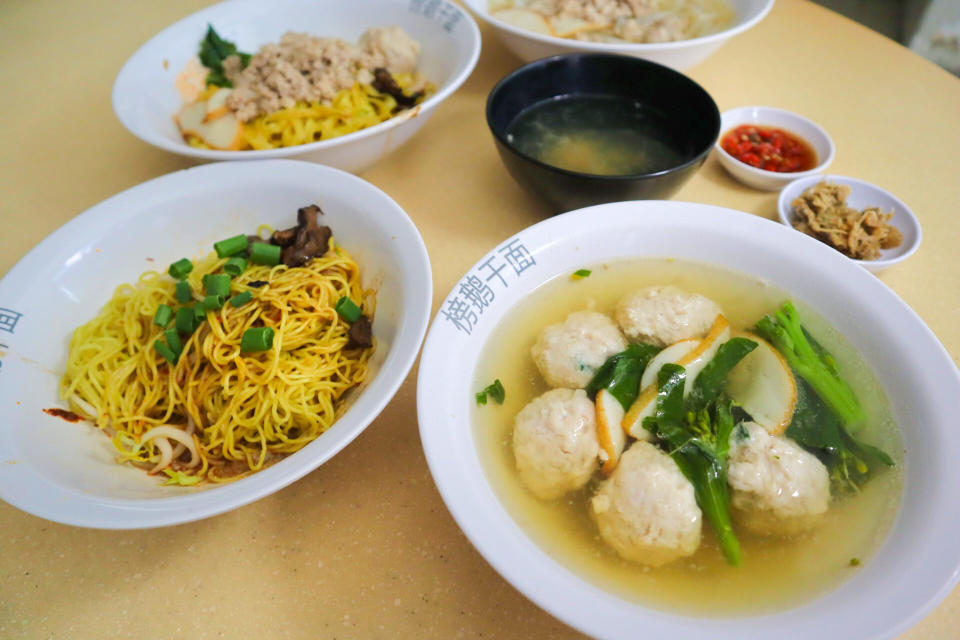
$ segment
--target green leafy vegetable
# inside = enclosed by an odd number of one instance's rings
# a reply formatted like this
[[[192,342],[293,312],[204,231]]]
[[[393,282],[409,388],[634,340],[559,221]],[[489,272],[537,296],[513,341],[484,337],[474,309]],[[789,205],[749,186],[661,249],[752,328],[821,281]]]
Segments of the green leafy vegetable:
[[[642,343],[628,345],[626,350],[610,357],[598,370],[586,387],[586,393],[593,400],[600,389],[607,389],[619,402],[625,410],[629,409],[640,391],[639,387],[642,374],[651,359],[660,351],[659,347]]]
[[[592,271],[587,269],[579,269],[572,274],[571,279],[577,280],[585,278],[591,275]]]
[[[848,431],[855,432],[864,426],[866,419],[865,413],[852,389],[839,374],[833,357],[804,330],[797,311],[792,302],[788,301],[779,310],[762,318],[756,325],[758,332],[775,346],[795,372],[804,379],[837,417]]]
[[[243,69],[249,64],[251,54],[239,52],[235,44],[221,38],[211,25],[208,25],[208,29],[200,45],[198,56],[202,64],[210,70],[206,80],[208,86],[213,85],[221,87],[232,87],[232,83],[226,78],[223,67],[223,61],[228,57],[235,54],[239,56]]]
[[[478,405],[486,405],[488,396],[490,397],[499,404],[503,403],[505,399],[505,390],[500,380],[496,378],[493,383],[489,385],[482,391],[476,394],[476,400]]]
[[[757,331],[770,341],[785,358],[795,374],[798,395],[793,418],[786,432],[787,436],[816,453],[829,469],[833,486],[842,490],[857,490],[870,474],[870,460],[892,467],[895,463],[885,451],[861,441],[854,436],[866,423],[866,414],[851,387],[841,376],[834,357],[802,326],[796,308],[789,300],[775,313],[764,316],[757,324]]]
[[[352,323],[357,321],[362,314],[361,310],[349,297],[343,296],[335,303],[334,310],[345,320]]]
[[[724,350],[729,342],[722,345],[717,355],[700,374],[689,397],[685,400],[686,371],[682,366],[670,363],[663,366],[658,373],[658,391],[654,415],[645,419],[642,426],[668,445],[668,452],[693,486],[697,501],[716,533],[727,562],[738,567],[742,562],[742,552],[732,524],[727,474],[729,440],[738,421],[734,417],[734,404],[720,392],[727,373],[748,353],[757,345],[751,341],[739,340]],[[709,377],[701,384],[697,384],[705,373]],[[716,361],[716,365],[708,372],[708,368]]]

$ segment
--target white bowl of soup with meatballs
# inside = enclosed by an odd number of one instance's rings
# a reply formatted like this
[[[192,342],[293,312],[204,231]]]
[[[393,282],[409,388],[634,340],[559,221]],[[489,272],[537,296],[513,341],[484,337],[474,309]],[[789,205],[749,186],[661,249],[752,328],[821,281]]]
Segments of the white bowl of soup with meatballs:
[[[568,213],[527,228],[492,249],[458,281],[438,310],[422,356],[418,385],[419,430],[430,469],[446,505],[465,534],[493,567],[526,596],[562,621],[595,637],[731,638],[893,638],[926,615],[954,586],[960,561],[960,514],[953,508],[952,489],[960,484],[960,440],[954,426],[960,407],[960,376],[950,357],[920,318],[884,284],[822,245],[763,218],[716,207],[680,202],[640,201],[605,204]]]

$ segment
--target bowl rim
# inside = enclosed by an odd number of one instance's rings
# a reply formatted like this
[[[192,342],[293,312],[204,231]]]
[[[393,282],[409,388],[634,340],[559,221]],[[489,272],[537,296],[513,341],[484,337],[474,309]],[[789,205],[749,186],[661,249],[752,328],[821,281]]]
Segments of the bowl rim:
[[[481,5],[486,5],[489,0],[463,0],[464,4],[476,14],[496,28],[525,38],[543,43],[575,48],[580,51],[602,53],[627,52],[638,54],[682,49],[688,46],[706,45],[714,42],[726,40],[752,27],[766,17],[774,5],[775,0],[765,0],[759,11],[742,22],[736,24],[725,30],[691,39],[660,43],[608,43],[581,41],[549,35],[541,34],[512,25],[491,15],[488,7],[481,9]]]
[[[116,117],[127,131],[142,141],[172,153],[209,160],[256,160],[280,158],[339,147],[392,129],[419,115],[421,111],[428,113],[456,91],[472,73],[478,61],[482,45],[482,40],[478,25],[469,12],[448,0],[438,0],[442,5],[459,14],[469,33],[470,54],[464,66],[456,70],[446,85],[421,103],[380,123],[345,135],[295,146],[261,150],[220,150],[192,147],[183,140],[173,141],[158,133],[151,127],[144,128],[137,125],[137,120],[130,117],[126,110],[120,108],[127,76],[133,75],[135,65],[140,54],[155,42],[186,27],[188,23],[198,20],[203,16],[229,8],[234,10],[245,6],[263,6],[259,0],[224,0],[218,3],[193,12],[161,30],[141,45],[126,61],[117,74],[111,90],[111,105]],[[285,3],[295,4],[303,0],[281,0]]]
[[[674,173],[695,165],[706,157],[717,142],[721,130],[722,116],[714,99],[700,84],[681,72],[659,63],[641,58],[614,53],[571,52],[551,56],[532,61],[515,69],[499,80],[489,93],[485,104],[485,117],[488,128],[497,142],[524,160],[540,168],[565,176],[583,179],[617,181],[635,181],[651,179]],[[689,83],[697,90],[701,91],[712,106],[716,124],[713,140],[689,159],[678,165],[652,172],[629,174],[595,174],[566,169],[546,163],[521,151],[511,142],[506,139],[506,129],[502,132],[494,125],[492,112],[494,100],[507,85],[531,70],[562,60],[584,58],[629,61],[642,67],[649,67],[656,71],[676,76]],[[531,108],[546,101],[587,94],[563,93],[527,106],[518,115]]]
[[[900,255],[888,258],[882,258],[875,260],[864,260],[852,258],[847,259],[869,270],[888,267],[899,263],[914,255],[922,243],[923,234],[921,225],[918,218],[910,207],[893,193],[879,186],[861,179],[839,174],[816,175],[804,176],[790,182],[783,187],[778,195],[777,203],[778,219],[784,225],[792,229],[792,208],[787,199],[787,195],[791,190],[810,187],[817,181],[824,181],[837,180],[854,185],[860,188],[872,189],[889,197],[910,222],[915,232],[914,240],[908,248]]]
[[[380,188],[365,180],[342,170],[301,160],[272,159],[245,163],[219,162],[200,165],[159,176],[128,188],[93,205],[48,234],[12,267],[0,280],[0,294],[9,282],[31,279],[29,274],[37,262],[42,262],[50,247],[69,245],[72,237],[89,225],[133,218],[142,214],[136,203],[148,204],[160,194],[176,193],[190,185],[218,184],[218,178],[240,174],[255,182],[258,176],[269,176],[266,181],[309,179],[323,173],[335,177],[338,183],[351,183],[355,191],[373,195],[387,206],[386,212],[396,226],[395,235],[403,234],[410,243],[406,250],[419,281],[412,284],[398,319],[397,336],[372,384],[382,379],[383,393],[371,399],[365,412],[351,417],[350,429],[338,433],[329,450],[309,451],[319,438],[286,458],[249,476],[199,492],[155,498],[107,498],[46,480],[41,474],[31,474],[42,482],[41,492],[49,495],[46,499],[30,502],[6,489],[11,480],[0,474],[0,499],[23,511],[48,520],[74,526],[102,529],[147,529],[186,523],[218,515],[251,503],[278,491],[325,464],[365,431],[394,397],[409,374],[420,351],[430,317],[433,288],[432,270],[426,246],[414,222],[402,207]],[[71,506],[67,512],[50,506],[69,499]],[[302,461],[299,465],[282,466],[285,461],[294,459],[299,453]],[[10,468],[27,467],[24,473],[30,474],[29,465],[12,465]],[[368,386],[357,398],[367,396]],[[344,416],[334,422],[334,428],[343,420]],[[402,339],[407,345],[400,349]]]
[[[752,629],[752,638],[772,624],[807,621],[803,632],[818,628],[829,633],[829,621],[809,617],[813,606],[831,611],[831,594],[847,587],[842,583],[797,605],[768,613],[726,618],[693,616],[667,612],[628,600],[597,585],[557,559],[524,532],[519,522],[508,512],[476,455],[472,424],[454,431],[450,427],[449,403],[436,406],[436,392],[447,384],[431,370],[432,361],[450,361],[451,341],[483,344],[478,336],[462,337],[440,320],[441,311],[458,292],[458,280],[441,303],[425,342],[418,378],[417,401],[421,440],[428,465],[443,501],[460,528],[482,556],[508,582],[545,611],[584,633],[615,638],[634,632],[637,614],[655,631],[672,631],[677,638],[703,638],[701,624],[710,624],[718,638],[741,640],[745,624],[768,625]],[[529,248],[533,254],[551,249],[565,238],[583,242],[574,230],[599,224],[616,230],[631,225],[671,228],[678,220],[712,225],[743,238],[778,236],[777,244],[805,244],[805,262],[844,269],[842,257],[811,238],[805,240],[770,226],[778,222],[724,207],[677,201],[632,201],[591,206],[548,219],[520,231],[491,248],[486,257],[518,241],[536,241]],[[944,525],[960,522],[960,515],[940,511],[937,543],[950,544],[949,558],[927,553],[918,576],[920,597],[897,609],[896,618],[855,637],[889,639],[914,625],[936,607],[960,580],[960,547]],[[887,327],[906,321],[916,328],[925,354],[912,357],[913,368],[936,365],[939,373],[946,373],[944,384],[960,390],[960,375],[950,355],[918,314],[879,279],[850,273],[857,287],[886,298],[893,306],[895,319],[883,320]],[[538,278],[492,320],[494,327],[508,310],[554,276],[568,272],[571,264],[562,269],[553,268]],[[885,547],[901,532],[905,506],[913,493],[906,477],[899,512],[884,541]],[[936,409],[939,417],[960,406],[956,396],[941,394]],[[956,478],[960,473],[944,455],[937,459],[939,473]],[[887,554],[887,575],[911,560]],[[908,449],[903,470],[925,468]],[[658,216],[638,216],[635,208],[658,208]],[[463,450],[449,451],[452,438],[468,441]],[[464,272],[464,279],[485,263],[483,257]],[[469,360],[458,365],[463,372],[476,363],[472,352]],[[949,497],[941,484],[938,509]],[[882,595],[894,599],[898,587],[892,586]],[[899,546],[910,545],[909,535],[899,535]],[[943,423],[937,430],[943,440],[949,432]],[[724,264],[726,259],[719,257],[705,262]],[[518,563],[518,554],[529,560]],[[587,610],[583,601],[597,608]]]
[[[759,178],[788,182],[822,173],[828,167],[832,164],[836,154],[836,146],[832,138],[824,128],[812,120],[798,113],[776,107],[761,105],[743,105],[726,110],[721,113],[721,132],[714,145],[721,158],[747,173]],[[724,132],[722,130],[724,116],[732,116],[735,112],[753,110],[772,112],[789,117],[795,118],[803,122],[820,133],[826,141],[828,150],[826,158],[821,160],[815,167],[804,171],[794,172],[780,172],[770,171],[754,167],[732,156],[722,148],[721,143]],[[731,128],[750,122],[737,118],[738,122],[733,124]]]

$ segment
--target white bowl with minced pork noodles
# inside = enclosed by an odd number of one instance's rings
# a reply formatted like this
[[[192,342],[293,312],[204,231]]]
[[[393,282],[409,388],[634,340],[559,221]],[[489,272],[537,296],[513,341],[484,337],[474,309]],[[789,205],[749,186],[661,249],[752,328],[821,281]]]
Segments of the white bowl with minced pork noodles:
[[[70,525],[116,529],[148,528],[191,521],[226,512],[273,493],[317,468],[345,447],[377,417],[405,379],[420,348],[429,317],[432,295],[432,277],[427,251],[413,222],[391,198],[364,180],[333,168],[287,160],[205,164],[151,180],[114,196],[78,215],[35,247],[0,280],[0,358],[0,410],[4,415],[0,438],[0,499],[34,515]],[[328,430],[298,451],[249,476],[226,484],[207,483],[195,486],[163,486],[164,476],[149,476],[143,469],[117,463],[117,451],[106,434],[86,421],[71,423],[44,413],[43,409],[66,408],[58,393],[72,331],[95,316],[121,283],[133,283],[144,270],[166,271],[168,264],[183,257],[197,258],[211,252],[213,242],[242,233],[252,233],[265,223],[278,230],[293,225],[299,207],[317,203],[337,242],[346,247],[360,267],[363,284],[378,291],[373,330],[377,345],[365,383],[351,394],[344,410]]]
[[[705,60],[731,38],[751,28],[764,18],[773,6],[775,0],[721,0],[730,5],[734,14],[731,24],[713,33],[689,39],[666,42],[631,43],[627,42],[591,42],[539,33],[504,20],[492,14],[490,10],[491,0],[463,0],[465,4],[478,16],[490,24],[506,46],[525,62],[555,55],[576,52],[590,52],[628,55],[646,59],[683,71]]]
[[[267,2],[256,0],[232,0],[203,9],[161,31],[134,53],[118,74],[111,94],[114,110],[121,123],[136,137],[163,150],[204,160],[248,160],[272,158],[292,158],[320,163],[356,173],[368,168],[409,140],[426,122],[438,106],[464,83],[474,68],[480,52],[480,34],[475,22],[465,10],[445,0],[419,3],[384,0],[282,0]],[[337,37],[355,43],[369,27],[399,26],[421,45],[418,70],[437,90],[419,105],[377,125],[342,136],[298,146],[264,150],[229,151],[195,148],[184,141],[173,117],[182,107],[182,99],[173,82],[188,60],[195,57],[209,23],[224,39],[234,42],[240,51],[255,53],[263,44],[277,43],[285,32],[294,31],[320,37]]]
[[[955,507],[955,488],[960,485],[960,445],[955,420],[960,411],[960,376],[951,358],[920,318],[884,284],[834,250],[778,223],[720,207],[680,202],[638,201],[600,205],[560,215],[528,228],[498,244],[471,267],[443,301],[426,340],[419,368],[418,405],[421,438],[432,475],[450,512],[475,547],[501,575],[534,602],[567,624],[595,637],[739,640],[833,638],[876,640],[896,636],[925,616],[948,594],[960,574],[960,513]],[[888,517],[886,535],[872,542],[874,551],[861,559],[841,553],[836,582],[793,603],[756,612],[746,603],[735,613],[684,614],[639,597],[630,597],[617,585],[586,570],[596,556],[594,537],[582,532],[543,537],[539,521],[580,494],[551,502],[521,499],[522,485],[510,494],[502,480],[516,478],[516,470],[500,476],[488,453],[505,448],[502,435],[488,437],[486,416],[517,402],[518,387],[535,374],[526,345],[526,368],[508,371],[496,365],[507,357],[490,358],[490,350],[515,352],[520,343],[513,337],[515,311],[532,314],[569,307],[543,307],[545,292],[584,287],[577,309],[589,308],[591,279],[613,275],[618,261],[657,258],[668,266],[685,261],[743,276],[753,291],[777,290],[822,320],[873,375],[902,439],[902,447],[892,448],[903,481],[900,501]],[[506,403],[478,406],[476,396],[493,377],[504,378]],[[803,574],[813,558],[798,557],[769,565]],[[591,546],[584,564],[571,563],[570,539]],[[731,588],[730,584],[698,585],[698,597],[706,599]],[[656,589],[659,576],[633,564],[635,576]],[[723,308],[734,313],[738,298],[732,289]],[[577,269],[595,270],[583,280],[570,279]],[[519,512],[516,506],[530,503],[532,511]],[[569,519],[543,519],[547,522],[575,523]],[[522,306],[532,297],[540,306]],[[620,561],[617,572],[630,568]],[[722,594],[729,603],[736,595]]]

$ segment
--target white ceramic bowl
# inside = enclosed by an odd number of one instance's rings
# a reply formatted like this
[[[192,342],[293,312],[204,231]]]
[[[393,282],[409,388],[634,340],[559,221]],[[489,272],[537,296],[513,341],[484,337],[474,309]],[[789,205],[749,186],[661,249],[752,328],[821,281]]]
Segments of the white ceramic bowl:
[[[402,209],[381,190],[345,172],[313,164],[283,160],[205,165],[157,178],[118,194],[69,221],[26,255],[0,282],[0,312],[14,331],[0,331],[0,409],[4,422],[0,434],[0,498],[32,514],[63,523],[100,528],[143,528],[186,522],[225,512],[270,494],[312,471],[347,445],[378,415],[404,380],[418,353],[429,317],[432,295],[431,272],[427,253],[417,229]],[[293,224],[297,208],[312,203],[320,205],[339,242],[352,252],[363,269],[364,282],[377,286],[377,313],[372,327],[379,342],[368,384],[330,430],[298,452],[257,473],[232,483],[189,488],[164,486],[141,470],[115,463],[116,452],[108,438],[87,423],[71,424],[43,413],[42,409],[61,406],[56,389],[65,365],[68,342],[74,328],[94,317],[119,284],[133,281],[146,269],[162,270],[179,257],[205,255],[217,239],[253,230],[263,223],[279,228]]]
[[[818,175],[799,179],[790,183],[781,190],[778,200],[778,214],[782,223],[792,228],[795,217],[791,203],[807,189],[822,181],[850,186],[851,190],[847,205],[861,210],[869,206],[878,206],[884,212],[894,211],[890,223],[901,231],[903,240],[900,246],[892,249],[882,250],[882,257],[876,260],[850,260],[874,273],[878,273],[912,256],[920,246],[922,239],[922,232],[918,219],[908,206],[888,191],[864,181],[840,175]]]
[[[809,119],[794,113],[777,108],[761,106],[745,106],[728,110],[721,114],[721,130],[720,137],[715,145],[717,156],[722,166],[735,178],[746,185],[763,190],[779,190],[792,181],[804,177],[821,173],[832,163],[835,155],[835,146],[828,133],[821,127]],[[784,129],[801,137],[811,145],[816,153],[818,161],[817,166],[807,171],[786,173],[781,173],[759,169],[739,161],[722,149],[721,142],[726,134],[736,127],[747,124],[762,125]]]
[[[960,413],[960,376],[950,357],[919,317],[884,284],[823,244],[766,219],[713,206],[669,201],[636,201],[600,205],[557,216],[526,229],[497,246],[471,268],[446,299],[429,333],[420,363],[418,405],[421,438],[432,475],[449,510],[473,544],[498,572],[529,598],[560,619],[587,634],[602,638],[670,638],[674,640],[733,640],[839,638],[849,640],[889,638],[899,634],[930,611],[957,582],[960,563],[960,510],[956,509],[955,490],[960,484],[960,444],[955,419]],[[480,464],[470,421],[475,369],[492,330],[512,308],[545,281],[591,264],[637,256],[667,256],[710,263],[751,274],[789,292],[823,316],[862,354],[886,391],[901,429],[906,453],[902,505],[889,534],[876,556],[830,593],[787,611],[742,618],[695,618],[658,611],[608,593],[571,571],[534,543],[500,501]],[[495,296],[484,309],[463,316],[469,335],[442,314],[454,314],[461,286],[488,279],[491,266],[506,264],[507,254],[523,269],[504,268],[505,286],[492,279]]]
[[[576,52],[595,52],[628,55],[647,59],[681,71],[697,64],[711,55],[732,37],[752,27],[766,16],[774,4],[774,0],[729,0],[736,13],[733,25],[727,29],[707,36],[677,42],[628,44],[588,42],[539,34],[516,26],[492,16],[488,8],[488,0],[462,0],[474,13],[493,26],[500,38],[509,49],[526,62],[554,55]]]
[[[113,109],[123,125],[141,140],[171,152],[204,160],[251,160],[271,158],[292,158],[321,163],[355,173],[366,169],[403,144],[421,128],[435,109],[465,81],[475,66],[481,47],[478,27],[466,11],[445,0],[406,3],[388,0],[275,0],[267,3],[256,0],[231,0],[203,9],[163,30],[134,53],[117,76],[112,92]],[[224,38],[235,42],[241,51],[254,52],[262,45],[276,41],[289,29],[318,36],[338,37],[355,42],[368,27],[398,25],[422,44],[419,71],[437,86],[437,92],[416,107],[378,125],[337,138],[294,147],[257,151],[220,151],[193,148],[184,141],[172,117],[183,105],[173,81],[188,59],[195,56],[208,24],[212,24]]]

